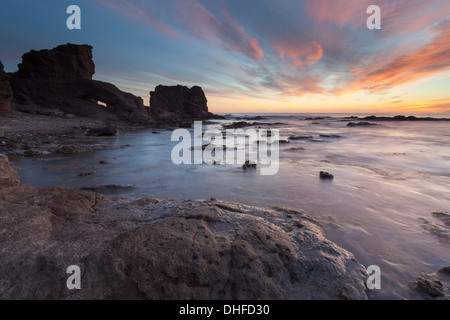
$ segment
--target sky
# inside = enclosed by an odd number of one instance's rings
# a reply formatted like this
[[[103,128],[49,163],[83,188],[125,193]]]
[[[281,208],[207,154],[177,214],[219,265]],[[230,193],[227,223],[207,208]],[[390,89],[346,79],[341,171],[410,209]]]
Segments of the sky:
[[[50,49],[64,43],[92,44],[96,70],[95,79],[113,83],[121,89],[139,96],[149,105],[149,94],[158,84],[171,85],[201,86],[207,95],[209,110],[216,113],[394,113],[399,114],[450,113],[450,1],[446,0],[82,0],[0,0],[0,59],[8,72],[16,71],[22,55],[30,50]],[[67,6],[75,4],[81,8],[81,30],[67,30]],[[375,4],[381,8],[381,30],[368,30],[366,23],[368,18],[367,7]]]

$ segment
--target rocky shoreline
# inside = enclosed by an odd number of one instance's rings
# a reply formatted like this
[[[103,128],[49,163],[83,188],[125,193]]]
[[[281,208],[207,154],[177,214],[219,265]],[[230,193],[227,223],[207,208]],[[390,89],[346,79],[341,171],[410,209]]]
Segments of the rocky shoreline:
[[[364,300],[368,298],[366,286],[367,272],[351,253],[326,239],[320,223],[300,210],[282,207],[262,208],[212,199],[206,200],[181,200],[159,199],[148,195],[106,196],[100,193],[118,186],[103,186],[81,189],[58,187],[32,187],[21,184],[18,174],[11,166],[6,156],[0,155],[0,300],[19,299],[106,299],[199,300],[236,299],[240,300],[281,299],[351,299]],[[406,285],[413,299],[448,299],[447,289],[450,282],[449,266],[434,273],[422,273]],[[69,290],[66,285],[67,268],[72,265],[80,266],[82,290]]]
[[[108,136],[108,134],[98,134],[106,129],[113,128],[117,131],[148,130],[150,131],[171,129],[168,125],[163,123],[157,124],[136,124],[120,121],[112,122],[76,116],[70,119],[58,117],[53,115],[26,114],[18,111],[13,110],[6,116],[0,116],[0,152],[7,155],[28,156],[32,156],[45,155],[53,153],[60,153],[67,154],[105,150],[116,148],[125,148],[130,146],[117,146],[98,144],[97,136]]]
[[[319,223],[299,210],[288,208],[265,209],[216,200],[163,200],[148,196],[124,196],[110,197],[94,192],[60,187],[40,188],[21,185],[17,174],[9,164],[7,157],[0,155],[0,228],[2,235],[0,239],[0,299],[367,299],[365,283],[367,274],[363,266],[358,263],[352,254],[326,239]],[[66,286],[66,268],[77,264],[82,270],[82,289],[71,291]]]

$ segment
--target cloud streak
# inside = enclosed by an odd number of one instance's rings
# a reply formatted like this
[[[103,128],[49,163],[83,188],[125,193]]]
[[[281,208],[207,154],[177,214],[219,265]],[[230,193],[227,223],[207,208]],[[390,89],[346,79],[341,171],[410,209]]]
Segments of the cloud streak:
[[[242,26],[237,23],[228,13],[223,14],[223,18],[219,19],[196,0],[178,0],[177,5],[180,15],[178,20],[182,27],[187,29],[196,36],[213,45],[219,45],[226,49],[239,52],[254,60],[260,60],[264,55],[263,50],[260,48],[258,40],[248,35]]]
[[[349,86],[354,90],[360,89],[374,91],[384,91],[436,73],[450,69],[450,21],[446,21],[436,28],[438,33],[432,41],[413,52],[396,57],[390,61],[380,66],[371,66],[364,72],[360,72],[356,75],[360,77]]]
[[[94,0],[98,3],[114,11],[120,15],[132,22],[139,22],[144,25],[149,27],[165,35],[173,37],[179,37],[179,33],[177,32],[167,24],[162,22],[151,14],[151,10],[145,10],[145,6],[137,4],[130,0],[118,0],[114,1],[108,0]]]

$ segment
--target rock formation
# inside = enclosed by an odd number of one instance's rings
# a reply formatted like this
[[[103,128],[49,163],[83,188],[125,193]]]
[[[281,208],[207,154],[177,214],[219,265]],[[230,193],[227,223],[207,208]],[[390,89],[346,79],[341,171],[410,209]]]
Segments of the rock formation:
[[[10,84],[9,77],[4,71],[4,67],[1,61],[0,62],[0,114],[4,114],[8,113],[10,109],[10,105],[12,97],[12,92]]]
[[[22,61],[16,74],[19,78],[31,78],[55,80],[86,79],[92,80],[95,70],[95,65],[93,61],[92,47],[88,45],[80,45],[68,44],[59,46],[51,50],[42,50],[38,51],[32,50],[22,56]]]
[[[29,105],[49,109],[59,109],[66,113],[106,120],[132,120],[136,122],[150,122],[153,118],[149,109],[144,106],[142,99],[131,94],[123,92],[112,84],[100,81],[91,80],[96,68],[92,59],[92,46],[82,45],[66,44],[50,50],[32,51],[23,55],[21,63],[17,72],[11,75],[11,83],[15,101],[20,105]]]
[[[202,88],[195,86],[190,89],[184,86],[164,86],[160,85],[155,88],[155,91],[150,92],[150,106],[155,113],[159,115],[160,118],[165,119],[188,118],[203,119],[207,118],[211,115],[208,111],[207,100]]]
[[[17,174],[11,169],[6,157],[1,156],[0,211],[0,275],[0,299],[366,299],[365,287],[366,271],[355,259],[353,255],[326,239],[320,226],[314,219],[295,209],[283,208],[265,209],[214,200],[205,201],[183,201],[161,200],[151,197],[128,196],[108,197],[94,192],[58,187],[40,188],[18,185]],[[69,290],[66,285],[68,277],[67,268],[75,264],[81,268],[81,290]]]

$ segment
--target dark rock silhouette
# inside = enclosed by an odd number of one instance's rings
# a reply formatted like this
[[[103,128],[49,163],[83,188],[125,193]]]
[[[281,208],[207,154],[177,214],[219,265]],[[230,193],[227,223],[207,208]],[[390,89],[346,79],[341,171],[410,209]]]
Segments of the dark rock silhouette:
[[[204,119],[209,118],[210,114],[208,111],[207,100],[204,92],[201,87],[195,86],[189,89],[188,87],[179,85],[175,86],[168,86],[158,85],[154,91],[150,92],[150,105],[153,111],[162,119],[167,118],[171,119],[182,118]]]
[[[131,94],[123,92],[112,84],[100,81],[91,80],[96,68],[92,59],[92,46],[82,45],[66,44],[50,50],[32,51],[23,55],[21,63],[17,72],[11,75],[11,84],[16,102],[20,105],[29,105],[49,109],[59,109],[66,113],[90,117],[103,120],[124,120],[136,122],[148,122],[154,119],[149,108],[145,107],[142,99]]]
[[[0,114],[4,114],[9,112],[10,111],[12,95],[12,90],[10,84],[9,76],[4,72],[4,67],[1,61],[0,62]]]
[[[39,50],[41,51],[32,50],[22,56],[22,63],[18,65],[19,69],[15,76],[22,78],[36,78],[54,80],[85,79],[91,80],[95,72],[95,65],[93,61],[92,47],[88,45],[82,45],[68,44],[59,46],[51,50]]]

